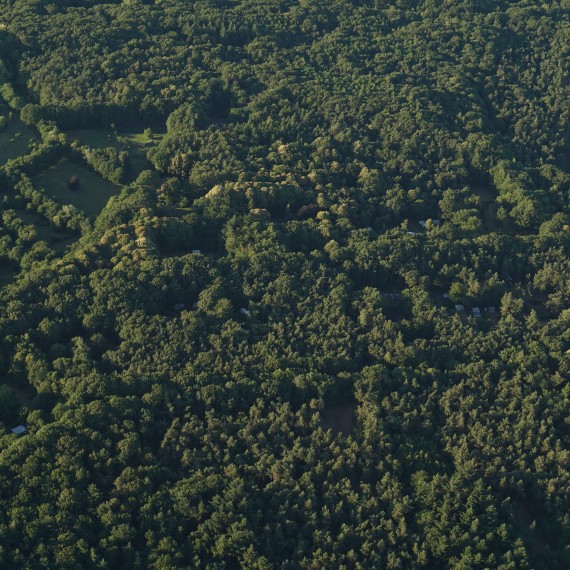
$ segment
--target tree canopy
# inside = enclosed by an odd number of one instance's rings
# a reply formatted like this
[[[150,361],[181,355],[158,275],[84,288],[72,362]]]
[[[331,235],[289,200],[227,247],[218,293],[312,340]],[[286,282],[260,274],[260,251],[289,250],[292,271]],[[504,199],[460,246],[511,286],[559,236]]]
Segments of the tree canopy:
[[[0,11],[0,568],[170,569],[369,568],[552,570],[570,568],[570,88],[567,71],[570,43],[569,5],[565,0],[536,3],[520,0],[473,1],[223,0],[100,1],[8,0]],[[20,436],[10,430],[21,423],[28,431]],[[80,181],[75,191],[68,188],[72,174]]]

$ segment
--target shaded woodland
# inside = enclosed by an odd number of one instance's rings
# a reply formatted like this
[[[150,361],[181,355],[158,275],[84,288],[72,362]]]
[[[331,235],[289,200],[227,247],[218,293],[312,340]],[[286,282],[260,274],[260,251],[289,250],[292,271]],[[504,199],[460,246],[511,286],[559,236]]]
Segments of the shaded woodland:
[[[567,1],[472,1],[224,0],[129,2],[8,0],[0,11],[0,568],[269,569],[565,569],[570,567],[570,81],[570,6]],[[28,431],[18,436],[10,430],[21,423]]]

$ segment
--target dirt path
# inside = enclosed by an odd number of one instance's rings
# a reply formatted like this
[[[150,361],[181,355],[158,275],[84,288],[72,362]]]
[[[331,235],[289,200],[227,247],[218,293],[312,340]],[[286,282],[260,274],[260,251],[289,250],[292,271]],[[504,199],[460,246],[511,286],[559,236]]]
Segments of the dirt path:
[[[346,403],[344,404],[337,404],[326,408],[323,412],[323,424],[326,429],[331,429],[334,435],[342,434],[343,435],[348,435],[353,432],[356,426],[355,421],[355,417],[356,403]]]

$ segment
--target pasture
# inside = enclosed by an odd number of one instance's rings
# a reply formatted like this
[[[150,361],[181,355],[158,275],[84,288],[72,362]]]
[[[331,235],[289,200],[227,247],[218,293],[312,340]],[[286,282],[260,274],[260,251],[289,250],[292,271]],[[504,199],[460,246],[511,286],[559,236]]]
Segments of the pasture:
[[[32,179],[35,186],[42,189],[62,204],[70,204],[82,210],[90,216],[95,218],[105,206],[110,198],[119,193],[120,187],[104,179],[99,175],[83,166],[68,159],[64,159],[50,167]],[[80,188],[76,190],[71,190],[68,185],[72,176],[78,176]]]
[[[18,119],[14,119],[9,122],[4,130],[0,131],[0,166],[5,164],[9,160],[16,158],[27,153],[30,145],[30,140],[38,140],[34,133]]]
[[[152,169],[153,167],[146,157],[146,149],[152,144],[159,141],[162,135],[156,134],[149,138],[144,132],[116,132],[110,129],[81,129],[68,131],[66,134],[71,138],[76,139],[83,145],[93,148],[103,148],[111,146],[116,148],[129,154],[129,159],[127,172],[128,182],[132,182],[143,170]]]

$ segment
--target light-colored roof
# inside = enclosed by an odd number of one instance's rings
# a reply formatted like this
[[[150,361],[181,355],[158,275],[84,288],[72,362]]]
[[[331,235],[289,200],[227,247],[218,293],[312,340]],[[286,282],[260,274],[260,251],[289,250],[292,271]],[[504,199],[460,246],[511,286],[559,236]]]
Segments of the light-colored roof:
[[[455,307],[456,311],[459,312],[463,312],[465,309],[464,305],[460,304],[456,304]]]
[[[19,435],[23,434],[27,432],[27,428],[25,426],[21,425],[20,425],[11,429],[11,430],[14,434]]]
[[[401,293],[395,292],[389,292],[385,293],[382,293],[382,295],[390,298],[396,298],[401,297]]]

